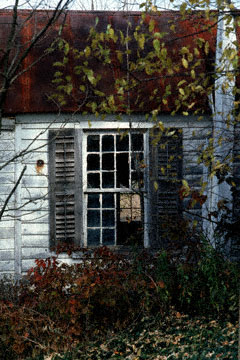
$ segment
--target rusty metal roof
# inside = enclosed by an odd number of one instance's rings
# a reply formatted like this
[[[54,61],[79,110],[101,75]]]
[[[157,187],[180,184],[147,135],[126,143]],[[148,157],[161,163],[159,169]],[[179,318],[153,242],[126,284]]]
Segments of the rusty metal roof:
[[[196,73],[206,73],[211,72],[215,56],[216,26],[213,20],[206,20],[200,12],[183,19],[178,12],[170,11],[157,15],[147,15],[143,25],[148,27],[150,20],[154,18],[155,24],[153,32],[165,32],[163,40],[168,50],[168,56],[173,59],[180,59],[179,51],[184,46],[192,51],[196,45],[195,40],[200,37],[209,42],[209,51],[206,55],[203,47],[194,61],[199,61],[195,69]],[[55,91],[52,81],[56,69],[51,65],[59,59],[60,53],[55,52],[46,56],[30,70],[22,74],[12,86],[8,94],[4,110],[4,115],[11,115],[19,113],[42,113],[59,111],[57,105],[47,98]],[[175,101],[178,94],[178,81],[185,79],[188,83],[191,77],[189,71],[181,65],[172,77],[165,73],[157,72],[157,79],[152,80],[142,73],[138,71],[135,75],[139,82],[138,88],[129,93],[128,99],[132,111],[141,112],[150,111],[158,107],[160,100],[162,112],[169,113],[176,106]],[[121,31],[126,34],[127,24],[131,24],[129,30],[132,36],[141,19],[141,12],[94,12],[68,11],[66,18],[66,22],[62,36],[72,45],[78,49],[85,49],[90,28],[96,26],[97,32],[105,31],[110,23],[115,31]],[[101,80],[98,85],[98,89],[109,94],[113,93],[113,79],[126,73],[126,63],[119,64],[115,55],[120,46],[118,42],[111,45],[112,67],[107,67],[99,62],[93,62],[94,71],[102,76]],[[32,50],[24,62],[22,69],[31,64],[43,54],[44,50],[49,47],[52,42],[58,35],[58,21]],[[37,11],[32,21],[23,26],[18,39],[20,44],[24,44],[33,36],[36,29],[46,22],[49,12],[43,11]],[[6,44],[6,35],[9,31],[12,15],[10,11],[0,11],[0,47],[4,48]],[[62,111],[76,111],[82,99],[77,90],[78,86],[78,79],[70,67],[70,73],[75,84],[74,99],[70,99]],[[196,99],[196,105],[192,108],[201,107],[205,112],[209,110],[207,96],[201,96]],[[171,85],[172,92],[165,104],[161,100],[167,85]],[[19,23],[23,22],[28,15],[29,11],[21,10],[19,14]],[[137,52],[137,46],[130,42],[131,52],[132,60]],[[124,111],[124,105],[119,103],[119,111]],[[157,93],[149,98],[155,88],[159,89]],[[136,93],[139,89],[139,97],[136,102]],[[76,64],[72,59],[71,68]],[[86,110],[86,105],[79,110]],[[98,24],[96,25],[96,17],[98,17]],[[148,51],[147,46],[144,51]],[[181,106],[180,110],[185,109]]]

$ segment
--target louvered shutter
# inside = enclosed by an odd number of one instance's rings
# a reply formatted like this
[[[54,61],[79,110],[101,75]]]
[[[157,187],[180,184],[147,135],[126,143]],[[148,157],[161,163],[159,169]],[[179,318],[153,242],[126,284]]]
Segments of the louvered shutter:
[[[181,215],[182,208],[179,196],[179,189],[181,185],[182,173],[182,134],[181,130],[175,129],[167,129],[159,138],[159,130],[155,130],[153,135],[150,139],[150,221],[150,246],[153,248],[161,248],[166,246],[168,242],[168,224],[173,221],[176,221]]]
[[[81,139],[80,132],[76,131],[73,129],[62,129],[64,130],[49,131],[49,174],[50,196],[50,245],[55,246],[59,244],[70,244],[81,245],[81,225],[82,221],[81,216],[82,193],[81,174],[81,153],[80,149],[81,143]]]

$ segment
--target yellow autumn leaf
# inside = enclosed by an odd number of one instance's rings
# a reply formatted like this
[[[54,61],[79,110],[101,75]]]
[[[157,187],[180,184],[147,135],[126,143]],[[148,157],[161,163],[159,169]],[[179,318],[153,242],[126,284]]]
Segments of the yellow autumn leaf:
[[[191,72],[191,76],[194,80],[195,79],[196,75],[194,70],[192,68]]]
[[[185,69],[186,68],[187,70],[188,66],[188,61],[184,58],[182,58],[182,63]]]
[[[185,94],[184,89],[182,88],[179,89],[180,94],[184,96]]]

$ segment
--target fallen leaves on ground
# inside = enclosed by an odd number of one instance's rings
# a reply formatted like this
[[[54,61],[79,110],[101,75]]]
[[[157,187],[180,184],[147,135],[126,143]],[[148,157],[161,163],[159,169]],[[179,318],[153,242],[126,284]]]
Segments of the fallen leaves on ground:
[[[72,354],[64,355],[56,359],[62,359],[75,360],[79,359],[84,360],[96,360],[100,359],[119,360],[164,360],[183,359],[194,360],[217,359],[237,359],[237,325],[228,322],[208,321],[204,318],[193,319],[183,314],[174,313],[170,316],[163,319],[156,317],[146,317],[127,330],[118,333],[105,340],[101,339],[79,346]]]

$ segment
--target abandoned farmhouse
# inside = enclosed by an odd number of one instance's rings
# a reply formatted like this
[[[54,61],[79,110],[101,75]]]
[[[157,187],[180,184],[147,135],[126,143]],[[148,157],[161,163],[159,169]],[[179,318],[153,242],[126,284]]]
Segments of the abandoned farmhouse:
[[[105,245],[119,250],[137,246],[159,250],[169,242],[169,232],[184,219],[189,219],[189,224],[204,236],[214,240],[215,224],[222,213],[236,219],[239,214],[240,147],[239,142],[240,131],[236,108],[240,78],[234,65],[238,59],[239,30],[234,17],[226,19],[225,14],[215,13],[208,19],[201,13],[182,16],[179,12],[170,11],[159,14],[143,14],[135,12],[91,12],[69,11],[57,20],[30,50],[19,68],[18,75],[9,88],[1,108],[0,159],[0,273],[21,275],[34,265],[34,260],[52,255],[56,246],[65,244],[89,248]],[[12,62],[47,21],[49,12],[37,11],[29,23],[27,11],[23,10],[18,13],[18,31],[10,57]],[[12,23],[12,11],[0,10],[0,60],[6,46]],[[60,255],[66,261],[78,261],[77,251],[71,260],[65,253]],[[230,238],[228,245],[231,252],[233,243]],[[0,83],[4,74],[0,68]]]

